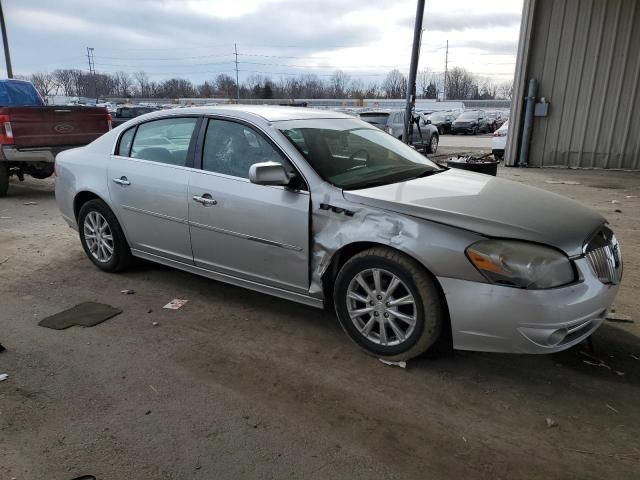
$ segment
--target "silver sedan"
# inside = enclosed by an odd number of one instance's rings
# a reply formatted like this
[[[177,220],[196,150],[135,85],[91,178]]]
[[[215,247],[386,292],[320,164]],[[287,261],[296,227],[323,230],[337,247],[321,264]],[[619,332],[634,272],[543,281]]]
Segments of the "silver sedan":
[[[107,273],[124,270],[135,256],[217,280],[317,307],[333,306],[345,333],[368,353],[389,360],[407,360],[438,344],[451,345],[455,348],[499,352],[548,353],[571,347],[593,333],[600,325],[617,292],[622,270],[619,245],[603,217],[572,200],[521,184],[459,170],[441,168],[411,148],[359,119],[333,112],[281,107],[226,106],[162,111],[138,117],[117,128],[87,146],[61,153],[56,159],[56,199],[65,220],[77,230],[88,259]]]

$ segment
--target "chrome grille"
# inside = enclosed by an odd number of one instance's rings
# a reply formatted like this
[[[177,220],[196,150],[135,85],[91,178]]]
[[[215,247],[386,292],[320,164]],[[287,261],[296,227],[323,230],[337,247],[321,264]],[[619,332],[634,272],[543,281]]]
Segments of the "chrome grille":
[[[616,284],[620,282],[623,268],[619,244],[613,233],[610,229],[606,227],[592,238],[585,249],[585,255],[593,272],[603,284]]]

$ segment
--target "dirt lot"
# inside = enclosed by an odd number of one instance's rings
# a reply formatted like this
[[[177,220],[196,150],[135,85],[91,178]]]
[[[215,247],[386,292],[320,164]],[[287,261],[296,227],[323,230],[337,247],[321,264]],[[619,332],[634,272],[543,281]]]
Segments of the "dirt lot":
[[[609,219],[622,244],[626,275],[614,308],[634,318],[636,323],[606,323],[594,336],[595,354],[604,364],[584,355],[585,344],[553,356],[521,356],[460,352],[438,359],[424,358],[411,362],[406,370],[386,366],[360,352],[348,341],[331,314],[150,264],[118,276],[101,273],[85,258],[75,232],[66,226],[56,210],[51,183],[30,180],[10,188],[10,198],[0,199],[0,341],[8,350],[0,355],[0,372],[10,375],[0,386],[0,479],[69,479],[91,473],[99,479],[340,478],[632,479],[640,477],[640,180],[637,173],[502,169],[499,175],[574,197],[602,212]],[[99,301],[123,308],[124,313],[95,327],[56,331],[37,326],[39,319],[84,301]],[[177,312],[160,308],[172,298],[186,298],[190,302]],[[549,179],[579,181],[580,185],[548,184]],[[121,295],[121,289],[134,289],[134,295]]]

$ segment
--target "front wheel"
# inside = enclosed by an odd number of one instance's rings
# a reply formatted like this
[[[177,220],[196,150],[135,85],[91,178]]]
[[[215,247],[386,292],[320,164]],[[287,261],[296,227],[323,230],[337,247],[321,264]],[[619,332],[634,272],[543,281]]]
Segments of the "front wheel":
[[[100,269],[107,272],[115,272],[123,270],[131,263],[132,258],[130,250],[123,232],[114,214],[102,200],[95,199],[87,202],[81,207],[78,217],[78,227],[81,243],[86,254],[93,263]]]
[[[7,163],[0,162],[0,197],[4,197],[7,195],[9,184],[9,169]]]
[[[413,358],[427,351],[439,338],[445,316],[442,300],[434,281],[418,263],[399,252],[382,247],[369,249],[354,256],[341,268],[334,285],[334,304],[341,326],[353,341],[371,355],[391,361],[401,361]]]

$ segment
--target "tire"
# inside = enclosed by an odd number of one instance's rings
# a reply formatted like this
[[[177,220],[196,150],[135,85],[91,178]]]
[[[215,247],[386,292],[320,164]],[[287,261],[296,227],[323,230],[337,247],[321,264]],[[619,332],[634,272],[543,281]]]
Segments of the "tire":
[[[9,184],[9,171],[8,164],[2,162],[0,165],[0,197],[4,197],[7,195]]]
[[[78,217],[78,227],[80,239],[84,250],[90,260],[101,270],[112,273],[124,270],[131,264],[133,258],[131,254],[130,249],[123,232],[115,216],[108,206],[102,200],[94,199],[85,203],[81,208]],[[111,232],[112,244],[111,242],[112,253],[107,259],[101,260],[92,253],[89,243],[92,241],[86,237],[90,232],[85,225],[88,215],[97,214],[105,220],[108,227],[103,233]],[[96,217],[90,217],[95,220]]]
[[[439,339],[446,316],[441,296],[433,280],[421,265],[402,253],[382,247],[376,247],[364,251],[354,256],[345,263],[337,276],[333,294],[335,310],[342,328],[353,341],[369,355],[391,361],[405,361],[424,353]],[[374,286],[373,273],[376,269],[381,275],[380,288],[382,295],[376,297],[374,307],[367,301],[363,302],[347,295],[356,293],[361,298],[371,298],[356,280],[357,276]],[[398,296],[404,298],[412,295],[413,304],[386,308],[384,292],[391,282],[391,275],[401,282],[392,292],[391,302],[398,300]],[[361,308],[374,311],[362,314],[359,318],[351,320],[350,312]],[[397,313],[414,319],[413,326],[395,316]],[[395,327],[405,334],[404,338],[397,336]],[[365,330],[370,323],[369,334],[363,334],[360,330]],[[387,341],[385,346],[383,339],[382,328]]]
[[[48,178],[54,174],[54,168],[53,164],[46,164],[44,165],[40,165],[32,167],[28,172],[33,178],[38,179],[44,179]]]
[[[436,134],[432,134],[429,141],[428,145],[426,148],[427,153],[431,153],[434,154],[438,151],[437,150],[439,142],[439,136]]]

